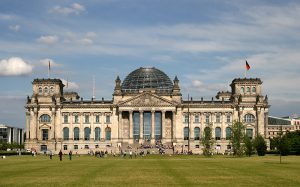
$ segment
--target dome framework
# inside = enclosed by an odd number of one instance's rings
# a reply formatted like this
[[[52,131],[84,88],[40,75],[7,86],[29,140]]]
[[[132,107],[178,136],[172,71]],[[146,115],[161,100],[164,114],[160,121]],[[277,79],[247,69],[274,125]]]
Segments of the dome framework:
[[[155,89],[160,92],[172,92],[173,86],[173,84],[169,77],[162,71],[154,67],[148,68],[140,67],[142,68],[137,69],[132,72],[125,78],[123,83],[122,84],[122,91],[125,92],[132,92],[137,91],[141,89]]]

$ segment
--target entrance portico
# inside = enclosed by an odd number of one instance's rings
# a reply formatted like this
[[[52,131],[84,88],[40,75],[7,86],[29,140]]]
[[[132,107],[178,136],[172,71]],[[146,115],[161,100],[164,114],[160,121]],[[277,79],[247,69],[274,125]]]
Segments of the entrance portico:
[[[147,109],[143,110],[119,110],[119,136],[122,142],[126,142],[130,144],[137,143],[149,143],[153,144],[157,141],[161,141],[162,143],[166,143],[170,142],[171,143],[174,138],[175,132],[173,132],[175,128],[174,129],[175,119],[175,111],[169,110],[171,111],[159,110],[152,110]]]

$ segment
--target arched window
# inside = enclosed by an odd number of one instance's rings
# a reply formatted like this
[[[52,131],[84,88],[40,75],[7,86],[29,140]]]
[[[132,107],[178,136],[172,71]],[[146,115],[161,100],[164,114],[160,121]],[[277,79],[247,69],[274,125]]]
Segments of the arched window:
[[[215,138],[216,140],[220,140],[221,138],[221,128],[220,127],[216,127],[215,130]]]
[[[101,132],[99,127],[96,127],[95,130],[95,140],[98,141],[100,140],[101,136],[100,132]]]
[[[90,132],[91,134],[90,128],[86,127],[84,129],[84,140],[90,140]]]
[[[200,128],[199,127],[195,127],[194,130],[194,140],[199,140],[200,138]]]
[[[230,127],[226,127],[226,140],[227,140],[231,139],[232,133],[232,131]]]
[[[188,140],[189,138],[189,131],[188,127],[184,127],[184,140]]]
[[[51,121],[51,117],[49,115],[45,114],[44,114],[40,116],[40,122],[45,123],[50,123]]]
[[[43,92],[42,87],[39,87],[39,94],[43,94],[41,93]]]
[[[241,87],[241,93],[244,93],[244,87]]]
[[[247,124],[248,123],[254,122],[255,117],[253,117],[255,116],[251,114],[247,114],[244,116],[244,120]]]
[[[53,93],[54,92],[54,88],[52,87],[50,87],[50,92]]]
[[[48,87],[44,87],[44,93],[48,93]]]
[[[65,127],[63,129],[63,136],[64,140],[69,140],[69,128]]]
[[[105,130],[105,138],[107,141],[111,140],[111,130],[108,126]]]
[[[247,87],[246,89],[247,93],[250,93],[250,87]]]
[[[255,93],[256,93],[256,87],[254,85],[252,88],[252,92]]]
[[[80,128],[76,127],[74,129],[74,140],[79,140],[79,129]]]

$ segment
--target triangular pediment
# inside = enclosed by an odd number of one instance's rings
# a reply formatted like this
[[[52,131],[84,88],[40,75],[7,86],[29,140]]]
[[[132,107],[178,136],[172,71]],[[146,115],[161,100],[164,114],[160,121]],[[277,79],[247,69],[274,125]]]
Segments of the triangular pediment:
[[[165,107],[174,106],[178,105],[174,102],[161,97],[151,93],[142,93],[129,99],[121,102],[117,105],[120,107],[159,107]]]

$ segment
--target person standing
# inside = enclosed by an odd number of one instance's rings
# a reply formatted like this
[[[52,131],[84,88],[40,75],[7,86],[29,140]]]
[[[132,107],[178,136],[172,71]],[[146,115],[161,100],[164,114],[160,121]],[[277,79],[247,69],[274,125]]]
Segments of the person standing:
[[[60,149],[59,156],[61,162],[62,160],[62,155],[63,155],[61,150]]]
[[[51,160],[52,160],[53,154],[51,149],[49,155]]]
[[[69,156],[69,160],[72,160],[72,151],[70,149]]]

